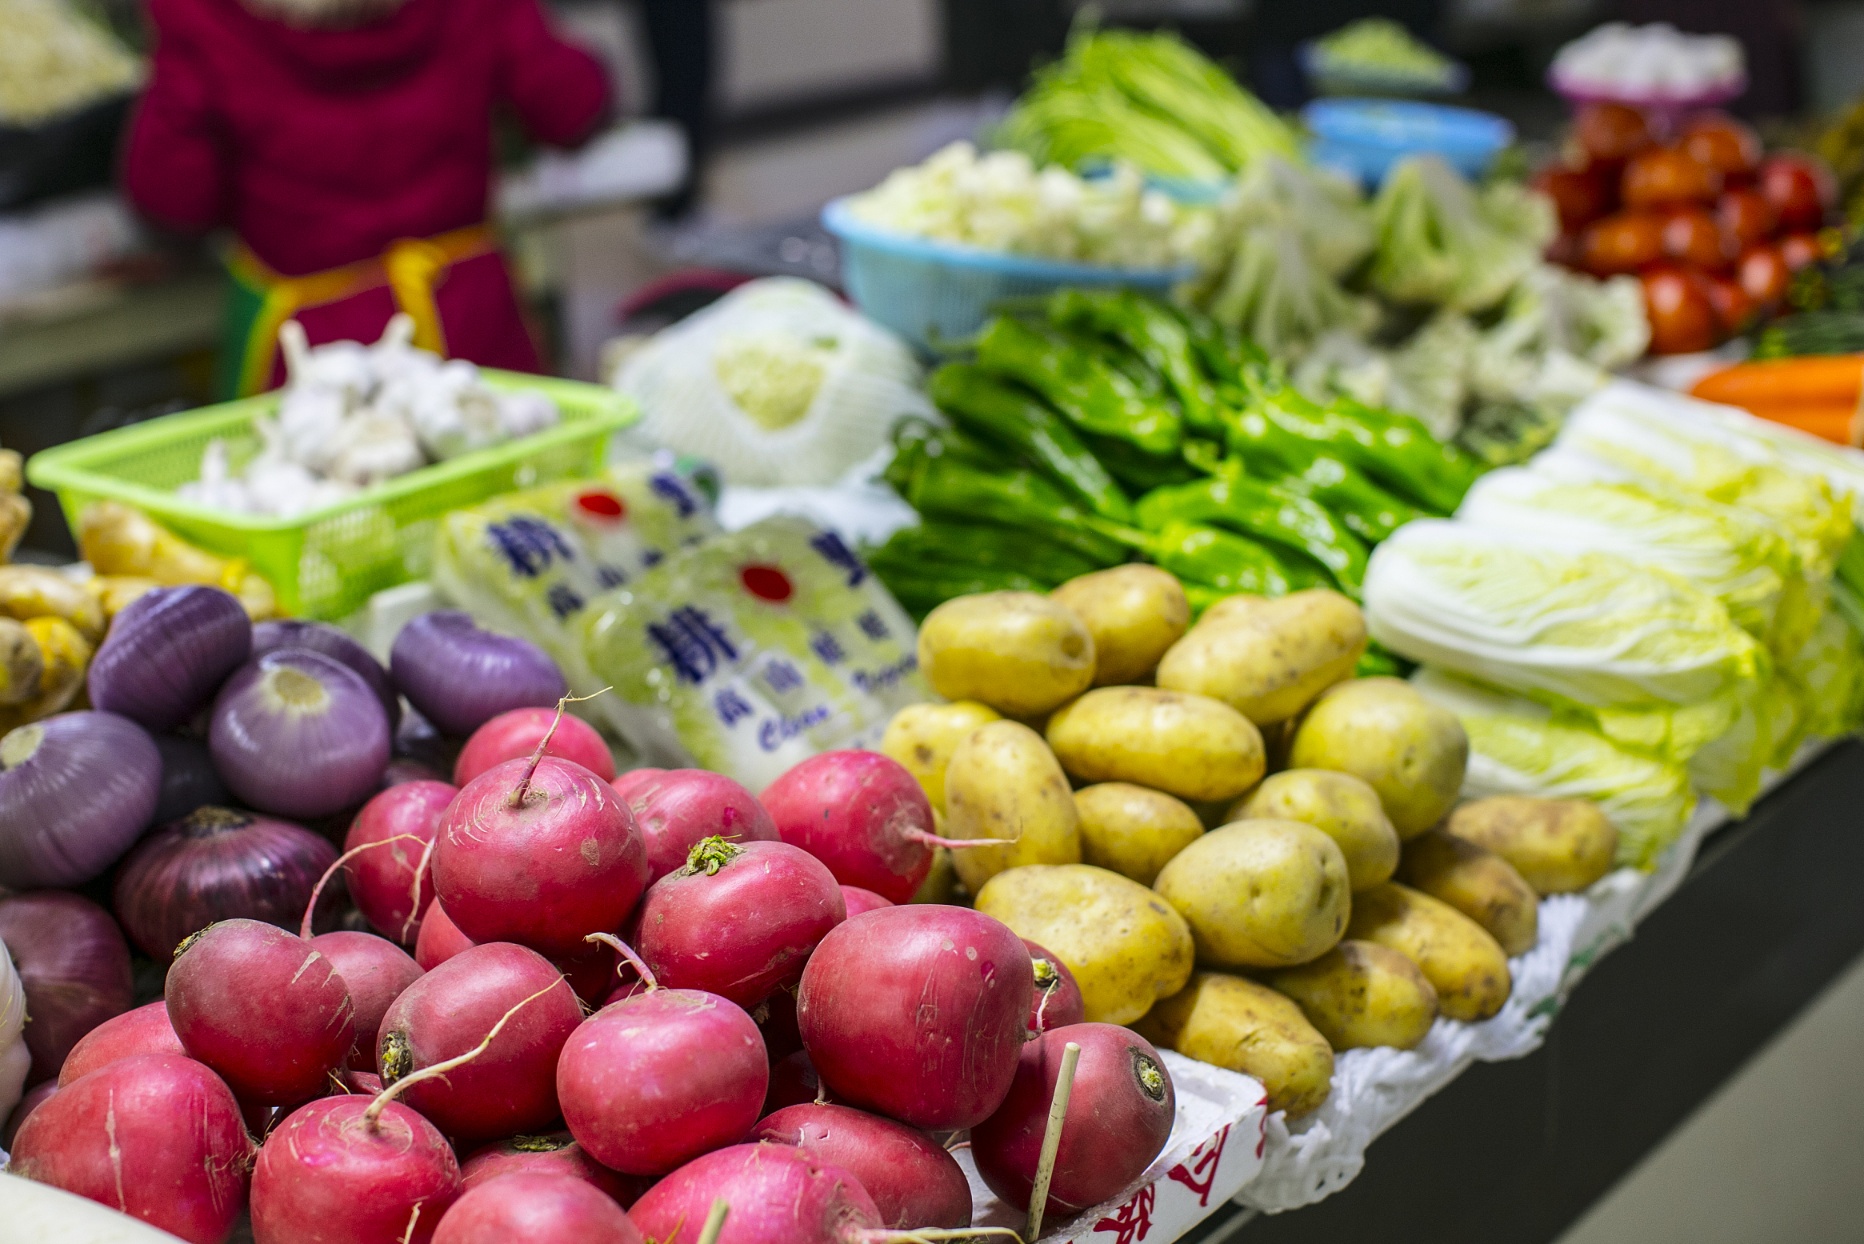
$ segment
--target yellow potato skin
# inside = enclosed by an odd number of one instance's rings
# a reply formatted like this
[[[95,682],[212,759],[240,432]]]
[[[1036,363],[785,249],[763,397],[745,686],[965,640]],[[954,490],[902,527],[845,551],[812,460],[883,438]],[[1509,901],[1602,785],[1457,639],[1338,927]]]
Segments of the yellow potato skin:
[[[1417,964],[1436,991],[1442,1015],[1469,1023],[1496,1015],[1510,995],[1512,983],[1506,957],[1494,938],[1475,922],[1439,900],[1398,883],[1388,883],[1356,896],[1347,934],[1348,938],[1374,942],[1403,954]]]
[[[1311,588],[1274,600],[1236,596],[1216,603],[1158,663],[1158,687],[1210,696],[1230,705],[1259,726],[1269,726],[1295,716],[1323,690],[1350,676],[1368,640],[1360,607],[1338,592]]]
[[[1149,889],[1107,870],[1083,864],[1017,867],[995,875],[977,894],[976,909],[1005,923],[1020,937],[1037,942],[1064,963],[1073,974],[1082,995],[1086,1021],[1129,1024],[1144,1015],[1157,1000],[1181,991],[1194,968],[1191,933],[1180,916]]]
[[[1001,718],[999,713],[976,700],[944,704],[916,704],[900,709],[889,722],[879,749],[911,772],[926,794],[935,811],[944,812],[945,772],[953,750],[972,729]]]
[[[1424,1039],[1439,1012],[1436,992],[1417,965],[1400,953],[1372,942],[1349,939],[1311,963],[1272,973],[1266,983],[1298,1004],[1306,1017],[1336,1051],[1383,1046],[1411,1050]]]
[[[1293,821],[1257,819],[1222,826],[1190,844],[1162,869],[1153,886],[1190,924],[1200,963],[1223,968],[1275,968],[1307,962],[1331,949],[1344,934],[1352,905],[1344,856],[1333,839],[1312,826]]]
[[[1096,658],[1093,686],[1117,685],[1139,681],[1154,670],[1165,651],[1183,636],[1190,624],[1190,608],[1184,590],[1174,576],[1154,566],[1134,563],[1079,576],[1054,589],[1050,596],[1075,612],[1085,623],[1094,640]]]
[[[1080,617],[1058,602],[1038,593],[1002,591],[953,598],[934,609],[921,625],[917,646],[918,661],[931,687],[948,701],[980,701],[1006,716],[1021,718],[1039,717],[1090,687],[1097,660],[1093,637]]]
[[[1447,903],[1485,928],[1511,958],[1533,948],[1538,936],[1538,895],[1503,857],[1438,829],[1422,834],[1405,845],[1398,876],[1406,885]]]
[[[961,839],[1006,839],[1008,845],[971,847],[951,852],[957,875],[971,893],[977,894],[988,880],[1006,869],[1033,864],[1077,864],[1082,858],[1078,815],[1066,776],[1040,735],[1023,724],[1002,719],[976,728],[956,746],[946,769],[946,837]]]
[[[1468,762],[1468,738],[1459,720],[1449,711],[1429,701],[1400,678],[1376,677],[1350,681],[1330,689],[1315,703],[1297,729],[1288,754],[1291,767],[1338,770],[1359,777],[1374,789],[1400,839],[1409,839],[1437,825],[1456,802]]]
[[[948,904],[958,903],[960,897],[960,886],[954,863],[955,853],[944,847],[934,849],[933,865],[924,880],[911,898],[911,903]]]
[[[1245,717],[1212,698],[1145,687],[1110,687],[1093,690],[1057,711],[1047,722],[1047,742],[1068,773],[1084,782],[1124,781],[1160,790],[1184,800],[1225,800],[1235,798],[1260,780],[1267,764],[1260,733]]]
[[[1618,835],[1615,827],[1598,806],[1583,799],[1546,799],[1523,796],[1497,796],[1464,803],[1451,814],[1445,826],[1448,833],[1503,856],[1539,895],[1580,892],[1588,888],[1613,870]]]
[[[1266,1091],[1269,1111],[1285,1110],[1290,1120],[1309,1113],[1325,1102],[1331,1088],[1333,1051],[1294,1001],[1265,986],[1240,977],[1211,972],[1197,972],[1183,991],[1158,1003],[1134,1028],[1157,1046],[1261,1080]]]
[[[1182,801],[1164,793],[1128,783],[1108,782],[1082,788],[1074,794],[1080,825],[1084,863],[1113,871],[1143,886],[1150,886],[1163,866],[1182,849],[1203,835],[1204,827],[1196,813]]]
[[[1399,864],[1400,842],[1375,790],[1360,779],[1344,773],[1313,769],[1291,769],[1271,775],[1231,810],[1230,820],[1271,818],[1300,821],[1314,826],[1335,840],[1345,857],[1351,889],[1356,892],[1390,880]]]

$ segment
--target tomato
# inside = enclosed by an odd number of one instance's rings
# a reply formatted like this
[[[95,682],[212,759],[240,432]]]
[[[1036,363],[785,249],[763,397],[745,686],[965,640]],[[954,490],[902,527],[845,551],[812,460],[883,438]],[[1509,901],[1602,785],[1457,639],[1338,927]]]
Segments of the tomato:
[[[1707,270],[1719,270],[1729,266],[1737,253],[1730,245],[1715,220],[1705,208],[1692,205],[1673,209],[1663,219],[1661,236],[1663,252],[1669,258]]]
[[[1651,326],[1651,353],[1656,354],[1692,353],[1712,349],[1721,338],[1721,326],[1712,300],[1708,278],[1687,268],[1665,266],[1648,271],[1642,279],[1646,310]]]
[[[1684,127],[1680,143],[1684,152],[1700,163],[1728,177],[1749,174],[1759,164],[1762,150],[1759,138],[1751,128],[1724,113],[1708,112],[1693,117]]]
[[[1836,196],[1835,184],[1830,172],[1823,163],[1811,157],[1795,153],[1784,153],[1769,158],[1762,163],[1759,172],[1759,189],[1775,210],[1779,227],[1790,232],[1817,229]]]
[[[1791,282],[1791,271],[1777,247],[1765,244],[1750,247],[1741,257],[1737,265],[1737,279],[1743,289],[1753,301],[1764,307],[1775,306],[1784,296]]]
[[[1533,180],[1533,185],[1554,202],[1563,231],[1576,232],[1609,212],[1613,206],[1613,185],[1595,169],[1577,169],[1555,164],[1542,169]]]
[[[1742,188],[1726,191],[1717,203],[1716,211],[1719,224],[1738,251],[1770,237],[1776,225],[1776,215],[1772,204],[1758,190]]]
[[[1815,234],[1807,232],[1785,234],[1776,243],[1782,258],[1790,271],[1796,272],[1817,262],[1822,256],[1822,248]]]
[[[1705,202],[1714,199],[1720,190],[1720,174],[1675,148],[1660,148],[1641,153],[1627,164],[1623,175],[1622,194],[1625,206],[1636,209],[1683,202]]]
[[[1594,275],[1603,276],[1636,271],[1661,258],[1663,251],[1663,230],[1661,220],[1651,213],[1621,212],[1596,222],[1586,229],[1581,239],[1581,267]]]
[[[1608,164],[1619,164],[1654,144],[1654,139],[1649,123],[1641,112],[1628,106],[1614,103],[1589,103],[1579,109],[1574,122],[1574,136],[1578,145],[1589,161]]]
[[[1709,298],[1725,334],[1734,335],[1744,331],[1757,315],[1758,308],[1736,279],[1711,275],[1707,278]]]

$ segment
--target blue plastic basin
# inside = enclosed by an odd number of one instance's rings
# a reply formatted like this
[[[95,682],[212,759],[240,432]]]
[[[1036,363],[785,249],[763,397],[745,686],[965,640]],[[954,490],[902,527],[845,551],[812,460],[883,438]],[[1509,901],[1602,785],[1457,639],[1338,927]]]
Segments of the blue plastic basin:
[[[1365,99],[1327,99],[1312,102],[1303,109],[1303,119],[1316,139],[1310,154],[1316,162],[1342,169],[1376,188],[1395,163],[1408,156],[1428,153],[1438,155],[1471,179],[1482,176],[1515,135],[1514,126],[1499,116],[1474,110],[1403,100]]]

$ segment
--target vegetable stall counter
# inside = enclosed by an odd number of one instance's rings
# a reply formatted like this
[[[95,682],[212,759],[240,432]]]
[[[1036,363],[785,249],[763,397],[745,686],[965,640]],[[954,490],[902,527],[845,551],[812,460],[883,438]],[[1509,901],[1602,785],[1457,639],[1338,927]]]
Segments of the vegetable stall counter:
[[[1864,952],[1864,908],[1855,897],[1864,883],[1864,818],[1854,795],[1864,781],[1864,744],[1853,738],[1831,748],[1763,799],[1745,820],[1726,826],[1707,839],[1682,885],[1577,986],[1536,1053],[1514,1061],[1479,1064],[1434,1096],[1373,1145],[1358,1179],[1321,1203],[1272,1217],[1229,1204],[1183,1238],[1186,1244],[1303,1244],[1352,1239],[1440,1244],[1539,1244],[1557,1239]],[[1121,1244],[1165,1244],[1158,1235]]]

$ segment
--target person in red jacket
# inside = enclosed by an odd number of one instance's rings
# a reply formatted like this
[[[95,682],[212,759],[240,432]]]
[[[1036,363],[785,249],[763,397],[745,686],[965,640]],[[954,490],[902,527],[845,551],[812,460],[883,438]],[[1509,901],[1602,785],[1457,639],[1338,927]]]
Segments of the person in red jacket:
[[[230,225],[238,240],[228,261],[236,288],[229,315],[230,375],[223,359],[222,388],[250,394],[282,378],[276,333],[286,319],[298,318],[311,342],[376,339],[397,309],[414,317],[416,344],[483,365],[536,372],[540,365],[505,263],[488,225],[494,112],[509,110],[538,141],[567,147],[588,138],[609,112],[606,72],[591,55],[554,35],[537,0],[147,0],[154,41],[151,76],[132,120],[123,163],[123,185],[133,204],[157,226],[192,234]]]

